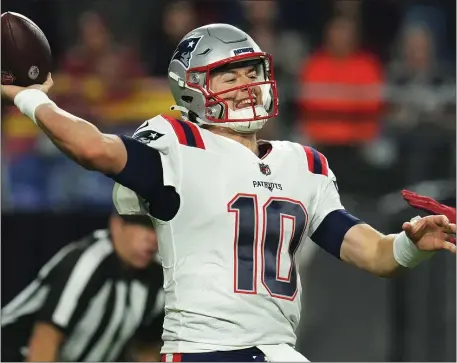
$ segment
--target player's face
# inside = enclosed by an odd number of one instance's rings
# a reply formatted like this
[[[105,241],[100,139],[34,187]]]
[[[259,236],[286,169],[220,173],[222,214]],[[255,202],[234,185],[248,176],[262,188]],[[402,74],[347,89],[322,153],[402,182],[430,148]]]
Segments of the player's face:
[[[122,260],[128,265],[134,268],[141,269],[147,267],[153,260],[158,248],[157,237],[155,231],[151,228],[146,227],[140,224],[126,222],[117,216],[113,216],[111,220],[110,228],[113,238],[116,251]]]
[[[130,264],[131,265],[136,268],[145,268],[151,263],[157,251],[157,237],[154,230],[140,225],[124,223],[122,229],[123,238],[127,247],[126,250],[126,254]]]
[[[245,85],[247,86],[258,81],[257,69],[253,66],[235,68],[225,71],[217,72],[211,76],[210,83],[211,92],[217,93],[236,87],[241,87]],[[239,88],[229,92],[221,94],[219,97],[226,101],[229,108],[233,110],[237,110],[247,107],[252,107],[249,93],[249,89],[256,105],[260,105],[262,101],[261,87],[257,86],[253,86],[253,87]]]

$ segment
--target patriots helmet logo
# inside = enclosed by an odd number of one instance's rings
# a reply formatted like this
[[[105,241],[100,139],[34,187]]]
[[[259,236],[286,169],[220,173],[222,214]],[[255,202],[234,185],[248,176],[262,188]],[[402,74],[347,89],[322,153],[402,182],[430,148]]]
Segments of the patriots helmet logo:
[[[179,62],[187,69],[189,68],[189,64],[192,57],[192,54],[195,50],[198,44],[202,37],[203,36],[197,37],[192,37],[185,39],[179,44],[174,53],[171,61],[175,60]]]

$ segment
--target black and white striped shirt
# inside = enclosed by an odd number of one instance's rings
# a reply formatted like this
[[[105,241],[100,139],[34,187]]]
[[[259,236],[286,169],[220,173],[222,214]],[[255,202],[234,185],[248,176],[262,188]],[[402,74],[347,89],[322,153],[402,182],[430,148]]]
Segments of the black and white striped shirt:
[[[154,264],[143,270],[129,270],[124,267],[115,252],[107,231],[101,229],[82,241],[70,244],[59,251],[40,271],[36,279],[6,306],[2,310],[2,359],[25,358],[27,345],[35,322],[47,322],[57,327],[65,334],[65,341],[61,347],[59,361],[116,361],[132,338],[137,335],[139,339],[154,342],[160,341],[162,329],[164,296],[162,288],[163,282],[163,275],[161,266]]]

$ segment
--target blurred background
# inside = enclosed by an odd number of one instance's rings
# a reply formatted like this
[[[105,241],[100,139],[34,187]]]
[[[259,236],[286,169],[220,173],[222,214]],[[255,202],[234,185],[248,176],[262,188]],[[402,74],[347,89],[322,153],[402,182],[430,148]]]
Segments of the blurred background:
[[[398,232],[402,223],[418,214],[404,203],[398,190],[405,187],[455,206],[456,126],[455,70],[456,58],[456,1],[415,1],[411,0],[353,1],[321,0],[317,1],[157,0],[2,0],[2,10],[19,12],[32,19],[45,32],[51,45],[55,61],[53,99],[63,108],[89,120],[106,132],[131,134],[143,121],[160,113],[172,114],[168,109],[173,103],[166,79],[169,59],[182,36],[195,27],[214,22],[230,23],[248,32],[264,50],[273,54],[280,98],[280,116],[266,125],[262,137],[270,139],[287,139],[311,145],[325,154],[338,179],[343,203],[350,211],[386,233]],[[456,256],[441,254],[403,277],[392,280],[380,280],[338,262],[309,244],[304,252],[302,270],[304,289],[302,320],[298,334],[297,348],[312,361],[456,361]],[[14,109],[2,105],[2,306],[31,281],[44,262],[64,244],[104,225],[112,208],[112,181],[104,176],[83,169],[64,157],[33,124]]]

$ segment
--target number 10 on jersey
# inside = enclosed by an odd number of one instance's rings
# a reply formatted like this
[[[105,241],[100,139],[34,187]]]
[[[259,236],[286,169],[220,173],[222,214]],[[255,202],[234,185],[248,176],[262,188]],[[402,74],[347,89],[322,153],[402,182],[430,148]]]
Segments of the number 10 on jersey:
[[[294,300],[297,292],[297,274],[294,257],[307,226],[308,216],[306,209],[301,202],[287,198],[271,197],[263,206],[259,206],[256,194],[239,194],[235,196],[228,204],[228,212],[235,214],[234,261],[234,293],[257,294],[257,269],[260,264],[261,272],[261,282],[272,297]],[[283,250],[287,251],[291,262],[287,277],[280,276],[281,256]],[[260,256],[257,248],[260,241]],[[258,222],[261,215],[263,223]]]

